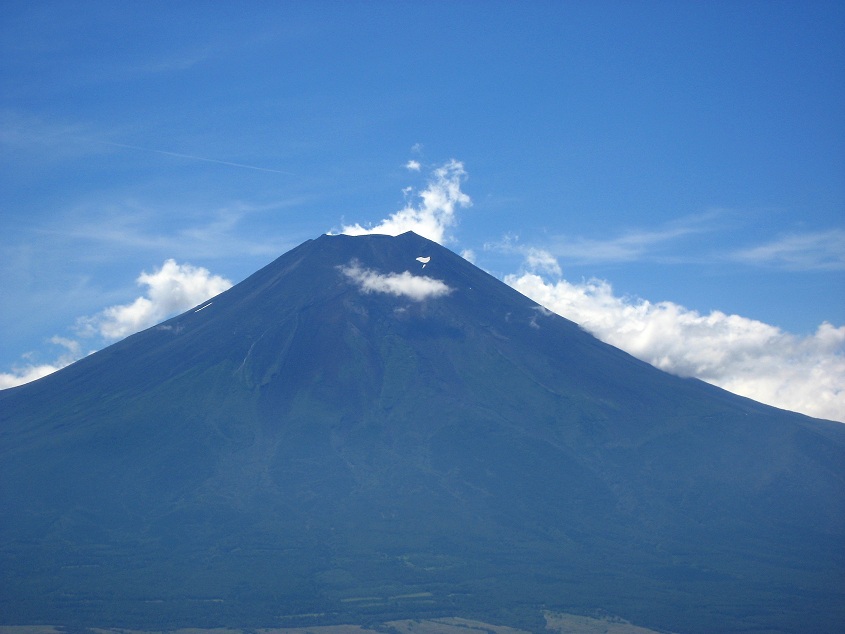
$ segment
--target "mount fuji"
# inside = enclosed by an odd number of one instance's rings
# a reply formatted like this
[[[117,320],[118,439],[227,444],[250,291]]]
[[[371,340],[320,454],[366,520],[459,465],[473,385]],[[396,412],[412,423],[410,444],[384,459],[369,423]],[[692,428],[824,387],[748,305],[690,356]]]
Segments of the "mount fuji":
[[[765,406],[693,379],[674,377],[595,339],[576,324],[546,310],[437,243],[408,232],[397,237],[326,235],[304,243],[217,297],[32,383],[0,392],[0,625],[56,624],[71,628],[115,627],[152,630],[198,627],[270,628],[340,624],[378,625],[394,619],[467,618],[540,633],[550,612],[611,615],[657,630],[684,633],[845,632],[845,426]]]

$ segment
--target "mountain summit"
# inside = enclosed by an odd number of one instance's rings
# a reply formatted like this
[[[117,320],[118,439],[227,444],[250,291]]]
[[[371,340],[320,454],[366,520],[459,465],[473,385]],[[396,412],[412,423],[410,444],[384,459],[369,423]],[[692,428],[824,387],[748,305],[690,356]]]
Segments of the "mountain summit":
[[[31,384],[0,392],[0,623],[162,629],[193,626],[272,627],[459,616],[543,632],[545,611],[616,615],[642,625],[678,632],[842,632],[845,622],[845,426],[768,407],[700,382],[668,375],[593,337],[437,244],[410,233],[397,236],[328,236],[306,242],[216,298]]]

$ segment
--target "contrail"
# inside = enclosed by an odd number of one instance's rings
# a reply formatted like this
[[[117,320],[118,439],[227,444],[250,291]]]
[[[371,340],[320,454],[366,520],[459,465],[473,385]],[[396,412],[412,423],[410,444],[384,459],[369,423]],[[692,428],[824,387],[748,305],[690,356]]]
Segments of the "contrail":
[[[108,141],[78,137],[83,140],[100,144],[129,149],[139,151],[155,153],[174,157],[211,163],[239,168],[293,176],[292,172],[227,161],[176,152],[138,146]]]

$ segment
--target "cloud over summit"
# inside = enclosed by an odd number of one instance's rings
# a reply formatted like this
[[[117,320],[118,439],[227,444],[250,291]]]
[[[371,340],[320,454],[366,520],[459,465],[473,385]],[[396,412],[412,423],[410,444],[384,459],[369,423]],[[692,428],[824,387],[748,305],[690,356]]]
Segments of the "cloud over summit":
[[[447,230],[456,224],[456,209],[470,207],[471,198],[461,190],[461,184],[468,177],[462,162],[452,159],[434,170],[426,188],[417,194],[418,202],[414,204],[410,202],[402,209],[394,213],[376,225],[365,227],[360,224],[348,225],[343,226],[341,233],[348,235],[384,234],[395,236],[410,231],[441,244],[447,239]],[[412,171],[420,170],[420,163],[412,160],[405,166]],[[412,190],[405,190],[409,198]]]
[[[363,268],[356,260],[340,269],[343,274],[357,285],[363,293],[382,293],[418,301],[443,296],[453,292],[451,288],[442,281],[425,276],[414,275],[409,272],[382,274],[372,270]]]

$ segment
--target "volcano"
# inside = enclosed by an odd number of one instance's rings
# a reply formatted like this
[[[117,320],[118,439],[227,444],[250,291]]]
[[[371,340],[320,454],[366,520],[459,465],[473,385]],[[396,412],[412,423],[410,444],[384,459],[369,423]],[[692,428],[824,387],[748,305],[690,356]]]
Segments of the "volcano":
[[[459,617],[541,632],[548,612],[616,616],[653,629],[680,632],[845,632],[845,426],[765,406],[701,382],[669,375],[600,341],[434,242],[409,232],[396,237],[327,235],[306,242],[212,300],[30,384],[0,392],[0,624],[57,624],[71,628],[122,627],[144,630],[201,627],[263,628]]]

